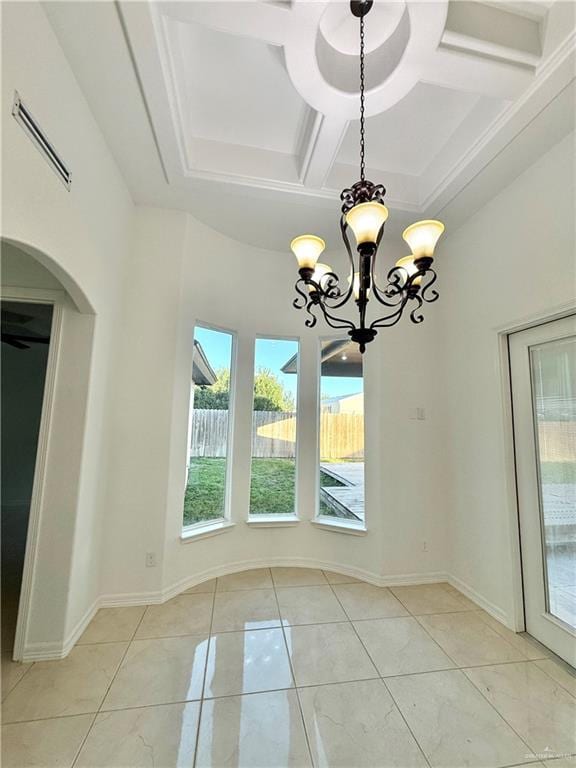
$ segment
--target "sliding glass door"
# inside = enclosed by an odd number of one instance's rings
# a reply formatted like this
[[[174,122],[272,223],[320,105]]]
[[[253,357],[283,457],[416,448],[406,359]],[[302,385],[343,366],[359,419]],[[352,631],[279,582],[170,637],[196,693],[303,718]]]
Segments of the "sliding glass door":
[[[511,335],[509,343],[514,413],[514,423],[526,623],[527,631],[572,665],[576,660],[576,317],[570,317]]]

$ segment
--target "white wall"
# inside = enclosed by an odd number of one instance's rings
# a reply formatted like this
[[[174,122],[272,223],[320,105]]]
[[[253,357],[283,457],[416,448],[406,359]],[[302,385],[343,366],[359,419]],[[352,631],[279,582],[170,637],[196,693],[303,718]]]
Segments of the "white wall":
[[[103,590],[108,600],[139,599],[235,566],[287,560],[330,564],[381,578],[425,577],[444,570],[446,551],[443,530],[444,505],[438,503],[432,433],[438,428],[434,387],[430,385],[431,366],[435,360],[434,305],[428,308],[429,321],[416,328],[405,319],[368,348],[365,359],[365,384],[367,421],[366,450],[368,536],[360,537],[320,530],[311,525],[316,497],[317,354],[319,336],[333,334],[321,320],[313,331],[304,327],[305,315],[292,309],[293,285],[298,272],[292,254],[261,251],[225,237],[183,213],[141,208],[137,214],[137,230],[132,277],[128,286],[114,420],[117,427],[104,551]],[[234,429],[232,449],[232,530],[213,537],[184,543],[181,539],[193,330],[196,320],[233,330],[238,334]],[[247,525],[249,494],[254,337],[266,334],[301,338],[298,508],[303,521],[294,527],[256,528]],[[410,421],[409,409],[418,405],[427,406],[428,422]],[[158,569],[145,568],[145,552],[156,552]],[[387,253],[386,259],[392,263],[398,254]],[[420,552],[426,540],[427,553]]]
[[[574,218],[574,136],[570,134],[444,241],[438,266],[442,274],[441,329],[443,355],[442,380],[445,396],[446,444],[446,502],[449,507],[448,532],[451,537],[451,573],[488,601],[512,624],[513,612],[514,529],[508,504],[498,331],[513,326],[516,322],[551,312],[560,305],[576,301],[576,260]]]
[[[50,483],[46,491],[42,524],[44,533],[35,576],[27,643],[38,650],[58,648],[98,596],[100,556],[99,541],[107,462],[110,423],[106,404],[113,387],[112,355],[118,334],[118,318],[125,276],[125,265],[130,243],[133,208],[128,192],[39,3],[3,3],[2,87],[3,187],[1,236],[7,240],[24,244],[66,289],[84,315],[71,306],[63,322],[64,354],[59,367],[55,397],[55,425],[52,433],[48,461]],[[72,188],[68,192],[11,115],[12,98],[16,89],[73,171]]]

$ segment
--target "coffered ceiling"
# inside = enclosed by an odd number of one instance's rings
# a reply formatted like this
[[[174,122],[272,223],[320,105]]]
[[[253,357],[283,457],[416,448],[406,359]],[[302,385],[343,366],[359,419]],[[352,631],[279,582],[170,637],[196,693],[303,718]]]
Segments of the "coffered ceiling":
[[[348,3],[332,0],[201,2],[121,2],[115,3],[47,3],[47,13],[137,201],[188,209],[211,223],[227,218],[220,228],[261,245],[280,247],[288,224],[333,226],[340,190],[358,180],[358,20],[351,16]],[[376,0],[366,20],[367,67],[367,177],[386,185],[388,205],[396,214],[400,226],[415,214],[436,214],[551,104],[574,86],[575,4],[561,0],[532,2],[421,2]]]

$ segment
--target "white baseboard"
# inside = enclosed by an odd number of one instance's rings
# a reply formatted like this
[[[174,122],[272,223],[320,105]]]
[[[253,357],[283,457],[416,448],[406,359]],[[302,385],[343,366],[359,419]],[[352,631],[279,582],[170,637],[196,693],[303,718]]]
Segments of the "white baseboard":
[[[278,567],[301,567],[328,570],[358,579],[377,586],[394,586],[443,582],[447,580],[447,575],[442,572],[395,574],[383,575],[352,566],[345,567],[338,563],[310,558],[279,557],[275,558],[243,560],[229,564],[217,566],[177,581],[160,592],[114,594],[102,596],[100,606],[107,607],[163,603],[188,589],[211,579],[255,568]]]
[[[148,591],[150,592],[120,593],[104,595],[100,596],[99,605],[100,608],[147,605],[150,604],[160,604],[166,601],[165,591]]]
[[[76,643],[99,608],[159,604],[163,603],[190,588],[198,585],[207,580],[255,568],[276,567],[299,567],[314,568],[331,571],[355,578],[380,587],[426,584],[445,582],[449,583],[507,627],[512,628],[504,611],[489,601],[459,578],[443,572],[396,574],[379,574],[359,568],[311,558],[271,558],[246,560],[214,567],[177,581],[165,589],[146,592],[119,593],[102,595],[93,603],[63,643],[54,642],[29,644],[25,647],[22,660],[27,661],[54,660],[65,658]]]
[[[88,625],[95,615],[100,606],[100,599],[98,598],[92,604],[77,623],[66,639],[62,642],[55,641],[42,643],[30,643],[25,645],[22,657],[22,662],[28,662],[50,660],[59,660],[64,658],[68,655],[79,639]]]
[[[452,575],[448,575],[447,580],[450,584],[458,590],[501,623],[515,632],[505,611],[488,600],[462,580]]]

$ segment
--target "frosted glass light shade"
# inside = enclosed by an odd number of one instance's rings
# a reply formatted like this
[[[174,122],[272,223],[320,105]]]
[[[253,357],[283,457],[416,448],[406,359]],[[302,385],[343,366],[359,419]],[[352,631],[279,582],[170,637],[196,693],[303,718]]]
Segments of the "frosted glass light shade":
[[[322,280],[325,275],[333,271],[331,266],[327,264],[323,263],[317,262],[315,266],[313,275],[312,276],[312,280],[322,288]],[[313,286],[308,284],[308,291],[311,292],[317,289]]]
[[[409,245],[415,258],[426,257],[433,257],[435,247],[438,240],[444,231],[445,227],[440,221],[432,220],[423,220],[410,225],[403,233],[403,238]]]
[[[298,263],[300,269],[305,268],[314,269],[319,257],[325,248],[325,242],[319,237],[312,235],[303,235],[293,239],[290,246],[297,259]]]
[[[359,273],[357,270],[354,274],[353,285],[353,292],[355,299],[359,299],[360,287],[360,278]],[[347,279],[349,287],[350,286],[351,278],[349,275]],[[370,287],[367,291],[367,297],[370,292]]]
[[[407,272],[408,278],[415,274],[418,270],[414,262],[414,256],[410,255],[402,258],[397,261],[395,266],[402,268]],[[418,276],[420,277],[415,278],[411,285],[421,286],[422,276]]]
[[[359,204],[350,209],[346,215],[346,222],[350,227],[354,233],[358,245],[365,243],[375,243],[381,228],[388,217],[388,209],[382,204],[373,202]]]

